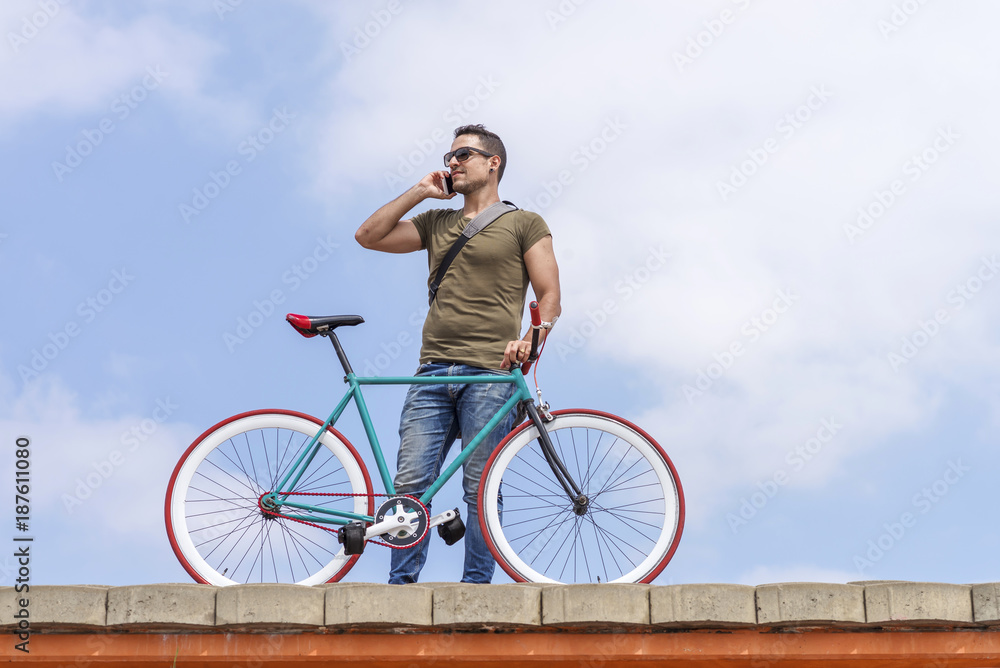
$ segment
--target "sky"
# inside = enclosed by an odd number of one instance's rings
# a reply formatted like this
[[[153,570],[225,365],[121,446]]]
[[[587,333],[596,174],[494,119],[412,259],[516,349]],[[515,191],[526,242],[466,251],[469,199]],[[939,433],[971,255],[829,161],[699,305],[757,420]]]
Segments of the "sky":
[[[1000,538],[993,515],[1000,421],[1000,242],[997,3],[991,2],[726,0],[606,3],[578,0],[491,3],[331,2],[6,0],[0,7],[0,296],[0,480],[14,481],[18,437],[29,439],[32,583],[118,585],[191,581],[170,550],[162,518],[167,481],[178,458],[201,432],[232,414],[259,408],[287,408],[325,417],[343,392],[341,369],[324,341],[299,337],[284,321],[284,313],[361,314],[366,322],[341,336],[358,373],[410,375],[417,366],[427,271],[425,254],[384,255],[358,247],[352,235],[367,216],[440,165],[455,126],[481,122],[505,139],[509,163],[499,194],[548,221],[560,270],[563,313],[538,368],[538,381],[553,408],[597,408],[622,415],[655,436],[675,464],[685,491],[687,521],[678,551],[655,583],[903,580],[967,583],[996,581]],[[393,463],[402,390],[375,386],[365,392],[383,446]],[[434,538],[423,581],[458,581],[463,551]],[[388,551],[372,545],[345,580],[384,582]],[[0,585],[13,584],[15,560],[0,558]],[[364,433],[349,419],[341,430],[364,452]],[[8,493],[6,535],[14,539],[17,510]],[[442,494],[446,504],[460,499],[456,480]]]

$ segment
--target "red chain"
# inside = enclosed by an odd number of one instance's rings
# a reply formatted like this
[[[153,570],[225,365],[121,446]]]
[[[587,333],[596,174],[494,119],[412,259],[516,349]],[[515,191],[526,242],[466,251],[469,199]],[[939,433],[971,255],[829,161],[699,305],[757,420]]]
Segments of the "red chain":
[[[292,495],[315,496],[367,496],[378,497],[403,496],[411,499],[422,508],[429,522],[430,518],[426,507],[415,497],[411,495],[392,495],[377,493],[332,493],[310,492],[291,492],[282,494],[286,496]],[[261,501],[266,492],[258,497],[258,507],[262,512],[272,516],[321,529],[334,534],[340,530],[312,522],[282,515],[281,513],[263,507]],[[425,539],[430,532],[429,528],[420,539],[415,543],[405,546],[397,546],[371,538],[368,542],[394,549],[408,549],[417,545]]]

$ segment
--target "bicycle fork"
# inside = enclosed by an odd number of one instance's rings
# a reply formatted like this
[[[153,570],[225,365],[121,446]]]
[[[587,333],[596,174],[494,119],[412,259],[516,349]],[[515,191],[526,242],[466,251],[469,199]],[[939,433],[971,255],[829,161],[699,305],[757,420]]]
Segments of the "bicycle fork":
[[[538,441],[544,457],[552,470],[554,475],[573,504],[573,510],[576,515],[581,516],[585,515],[589,508],[590,500],[582,491],[556,452],[542,418],[534,404],[531,400],[526,400],[524,404],[528,415],[539,433]]]

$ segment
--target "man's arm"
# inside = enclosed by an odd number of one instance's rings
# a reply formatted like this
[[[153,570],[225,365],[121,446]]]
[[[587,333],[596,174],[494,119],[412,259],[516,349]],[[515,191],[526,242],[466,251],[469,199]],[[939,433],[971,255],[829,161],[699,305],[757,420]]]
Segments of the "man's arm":
[[[368,249],[393,253],[406,253],[419,250],[423,247],[418,231],[410,219],[402,220],[403,216],[415,206],[428,197],[440,199],[451,199],[456,194],[444,195],[443,178],[449,173],[445,171],[435,171],[427,175],[407,191],[372,214],[357,230],[355,238],[359,244]]]
[[[543,322],[551,322],[561,314],[561,300],[558,268],[553,250],[552,237],[546,236],[534,244],[524,255],[524,259],[530,282],[539,306],[540,317]],[[527,360],[530,350],[532,331],[529,327],[523,339],[509,342],[506,347],[501,368],[509,368],[511,363],[520,364]],[[540,330],[539,346],[548,334],[548,330]]]

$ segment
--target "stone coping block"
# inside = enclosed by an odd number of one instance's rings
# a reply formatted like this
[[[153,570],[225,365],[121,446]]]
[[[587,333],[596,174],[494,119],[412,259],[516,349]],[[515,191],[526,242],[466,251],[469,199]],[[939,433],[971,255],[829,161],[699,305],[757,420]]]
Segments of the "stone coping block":
[[[649,593],[650,601],[650,620],[651,624],[696,627],[725,627],[755,625],[757,620],[755,587],[747,585],[727,584],[683,584],[683,585],[652,586]]]
[[[964,585],[937,583],[904,582],[869,584],[864,587],[868,623],[910,623],[945,622],[959,624],[971,624],[973,620],[972,585]]]
[[[541,589],[542,625],[567,626],[601,624],[624,625],[649,625],[649,585],[633,584],[576,584],[547,586]]]
[[[541,624],[541,601],[542,587],[535,584],[501,584],[497,585],[437,583],[433,585],[433,625],[465,627],[500,626],[537,626]]]
[[[757,586],[756,594],[757,623],[763,625],[817,623],[864,624],[866,620],[864,587],[850,584],[804,583],[777,583]]]
[[[973,614],[974,620],[978,623],[991,623],[1000,622],[1000,583],[985,583],[972,586],[973,608]]]
[[[15,616],[22,608],[19,602],[23,599],[27,601],[31,625],[51,625],[59,627],[90,626],[106,626],[108,586],[98,585],[39,585],[31,584],[28,591],[18,593],[14,587],[4,587],[0,596],[0,613],[5,626],[16,622]]]
[[[216,626],[250,626],[257,625],[280,626],[324,626],[325,587],[310,587],[292,584],[246,584],[219,588],[216,598]]]
[[[139,585],[112,588],[108,591],[107,604],[107,625],[123,625],[214,626],[216,622],[216,597],[218,589],[209,585],[189,583],[175,584]]]
[[[419,584],[397,585],[362,583],[336,583],[325,586],[325,626],[378,625],[383,626],[433,625],[433,588]]]

